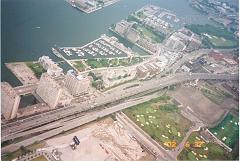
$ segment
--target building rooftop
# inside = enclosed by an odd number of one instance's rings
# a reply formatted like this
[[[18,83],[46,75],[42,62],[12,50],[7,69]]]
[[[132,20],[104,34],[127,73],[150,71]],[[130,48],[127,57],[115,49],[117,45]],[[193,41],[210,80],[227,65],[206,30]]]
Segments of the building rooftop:
[[[14,97],[18,96],[16,92],[10,84],[6,82],[1,82],[1,88],[2,92],[5,92],[9,97],[16,98]]]

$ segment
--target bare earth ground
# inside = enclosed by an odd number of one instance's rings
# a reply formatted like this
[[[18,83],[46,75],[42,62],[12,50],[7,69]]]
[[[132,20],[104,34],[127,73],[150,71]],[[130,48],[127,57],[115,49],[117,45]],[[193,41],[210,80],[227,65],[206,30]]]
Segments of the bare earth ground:
[[[212,102],[206,97],[203,95],[201,91],[192,87],[184,87],[182,86],[175,91],[173,91],[169,92],[169,96],[170,95],[183,105],[185,107],[189,106],[199,118],[208,124],[213,124],[219,120],[224,114],[227,111],[220,106]]]
[[[119,160],[142,160],[143,158],[148,160],[152,160],[152,156],[146,152],[144,152],[140,145],[134,140],[130,136],[125,129],[122,128],[117,122],[113,122],[112,118],[106,118],[96,123],[92,123],[87,127],[73,133],[67,134],[68,135],[53,138],[46,141],[47,145],[47,149],[51,150],[56,148],[61,153],[61,160],[68,161],[101,161],[108,160],[106,161]],[[72,141],[73,136],[77,136],[81,143],[78,145],[76,150],[72,150],[70,146],[69,146]]]
[[[8,63],[7,62],[6,67],[11,70],[14,74],[21,82],[21,83],[26,84],[33,84],[37,82],[38,82],[38,80],[31,69],[24,63],[23,62],[20,62],[16,63]]]

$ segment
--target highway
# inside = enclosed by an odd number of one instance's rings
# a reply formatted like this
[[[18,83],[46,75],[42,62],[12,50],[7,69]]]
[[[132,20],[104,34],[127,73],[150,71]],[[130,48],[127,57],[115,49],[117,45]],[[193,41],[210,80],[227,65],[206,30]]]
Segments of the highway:
[[[136,95],[140,93],[148,93],[155,92],[166,87],[174,84],[183,82],[196,79],[209,79],[232,80],[238,80],[238,75],[217,74],[197,73],[190,74],[188,73],[182,73],[180,74],[176,74],[166,77],[159,79],[153,79],[146,81],[138,82],[139,86],[137,86],[130,88],[125,88],[136,84],[136,82],[132,82],[119,86],[108,91],[104,92],[104,94],[92,100],[83,102],[79,104],[75,104],[74,106],[66,107],[43,113],[9,123],[10,124],[2,124],[2,137],[7,139],[8,136],[14,134],[33,128],[67,117],[81,112],[94,107],[94,106],[98,106],[128,98],[132,96]]]
[[[5,146],[6,147],[2,147],[2,153],[11,152],[12,152],[18,149],[22,146],[27,146],[32,144],[37,141],[41,141],[61,133],[75,128],[84,124],[88,123],[97,119],[108,115],[124,109],[137,104],[142,103],[146,101],[150,100],[159,96],[159,94],[155,94],[148,96],[144,96],[140,98],[136,99],[131,99],[127,101],[117,105],[98,111],[95,111],[87,113],[81,117],[77,117],[74,119],[69,120],[63,123],[62,122],[62,126],[57,128],[43,133],[30,138],[19,142],[14,144],[15,143]]]

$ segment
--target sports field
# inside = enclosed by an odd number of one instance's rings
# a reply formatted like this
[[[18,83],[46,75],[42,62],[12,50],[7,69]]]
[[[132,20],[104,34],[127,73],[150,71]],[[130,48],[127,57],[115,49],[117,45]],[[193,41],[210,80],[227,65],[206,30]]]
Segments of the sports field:
[[[140,104],[129,108],[125,110],[124,109],[124,113],[140,127],[146,132],[154,139],[158,142],[163,146],[167,148],[171,149],[178,145],[182,140],[189,129],[191,125],[191,122],[182,116],[179,109],[176,105],[171,102],[171,97],[165,95]],[[168,144],[172,142],[174,142],[177,144]]]
[[[190,136],[185,144],[185,147],[178,156],[178,160],[226,160],[231,159],[231,154],[229,153],[220,146],[220,145],[212,143],[211,142],[207,143],[201,138],[199,132],[193,132]]]
[[[231,148],[233,148],[236,143],[238,139],[239,133],[239,119],[238,117],[233,115],[230,113],[228,113],[228,114],[224,119],[223,121],[219,123],[216,127],[210,129],[210,130],[216,137],[222,141]]]

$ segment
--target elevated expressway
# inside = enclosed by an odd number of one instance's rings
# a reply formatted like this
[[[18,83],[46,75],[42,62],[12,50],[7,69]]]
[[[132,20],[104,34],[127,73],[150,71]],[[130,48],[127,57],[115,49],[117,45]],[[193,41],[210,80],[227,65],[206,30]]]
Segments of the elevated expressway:
[[[60,133],[77,127],[81,125],[92,121],[123,109],[142,102],[146,101],[151,98],[146,98],[138,100],[132,99],[136,96],[143,95],[156,92],[168,86],[183,82],[197,79],[212,80],[238,80],[238,75],[220,74],[198,73],[181,73],[179,74],[174,74],[167,77],[161,78],[156,78],[146,81],[137,82],[138,86],[130,87],[137,83],[133,82],[122,85],[112,89],[106,92],[101,96],[89,101],[84,102],[80,104],[76,104],[69,107],[62,108],[40,114],[23,119],[14,121],[6,124],[2,125],[2,140],[7,141],[5,140],[14,139],[14,136],[18,136],[22,133],[26,133],[28,130],[32,130],[35,128],[39,128],[44,125],[48,131],[34,137],[27,139],[15,144],[11,144],[5,147],[2,147],[2,152],[9,152],[13,151],[17,149],[22,145],[26,146],[31,144],[37,141],[43,140]],[[55,129],[49,131],[49,127],[47,124],[80,114],[85,109],[93,108],[93,104],[95,109],[97,110],[85,112],[87,114],[76,118],[72,118],[72,120],[64,122],[60,122]],[[43,127],[39,131],[44,130]]]

